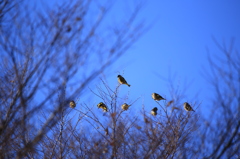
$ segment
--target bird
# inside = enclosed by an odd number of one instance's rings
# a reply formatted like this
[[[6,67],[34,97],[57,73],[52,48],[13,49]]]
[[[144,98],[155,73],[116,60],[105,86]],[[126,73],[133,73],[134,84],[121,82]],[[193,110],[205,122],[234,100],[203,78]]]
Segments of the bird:
[[[101,102],[96,106],[99,108],[103,109],[104,112],[107,112],[108,110],[107,106],[102,102]]]
[[[120,107],[124,110],[129,110],[127,109],[131,106],[125,103]]]
[[[163,98],[163,97],[156,93],[152,93],[152,98],[157,101],[163,100],[167,100]]]
[[[191,107],[189,103],[185,102],[184,105],[184,109],[187,111],[194,111],[195,112],[192,107]]]
[[[118,82],[121,84],[126,84],[129,88],[130,86],[125,79],[125,78],[120,75],[116,76],[118,77]]]
[[[158,115],[157,114],[157,111],[158,109],[159,108],[155,107],[151,110],[151,114],[154,116]]]
[[[76,106],[76,104],[72,99],[69,103],[70,108],[75,108]]]

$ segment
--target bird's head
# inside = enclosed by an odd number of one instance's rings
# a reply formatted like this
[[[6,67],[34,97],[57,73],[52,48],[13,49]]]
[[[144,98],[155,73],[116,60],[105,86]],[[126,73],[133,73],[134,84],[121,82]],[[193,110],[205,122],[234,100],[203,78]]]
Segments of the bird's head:
[[[120,75],[117,76],[118,78],[122,76]]]
[[[72,99],[69,103],[75,103]]]
[[[97,105],[98,107],[99,109],[101,107],[103,103],[101,102]]]

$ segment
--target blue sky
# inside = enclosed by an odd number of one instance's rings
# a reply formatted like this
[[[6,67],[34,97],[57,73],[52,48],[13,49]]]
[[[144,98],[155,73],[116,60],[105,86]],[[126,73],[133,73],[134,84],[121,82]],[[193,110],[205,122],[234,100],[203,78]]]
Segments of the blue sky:
[[[171,1],[167,0],[153,0],[144,3],[144,7],[139,17],[139,20],[145,20],[147,24],[153,25],[121,58],[108,69],[102,75],[107,77],[107,81],[112,88],[117,87],[117,76],[120,72],[131,85],[131,87],[121,86],[120,90],[122,94],[129,94],[129,102],[133,101],[139,97],[141,97],[138,102],[132,106],[136,108],[144,104],[147,111],[158,105],[151,99],[151,94],[155,92],[160,94],[170,101],[169,86],[168,81],[163,79],[173,78],[173,85],[183,91],[186,96],[183,98],[182,102],[203,102],[199,109],[206,109],[209,105],[209,101],[213,96],[213,92],[209,84],[202,75],[209,67],[207,59],[207,47],[211,55],[220,53],[212,39],[213,36],[221,43],[225,41],[228,45],[231,38],[235,38],[235,48],[240,50],[240,17],[240,0],[213,0],[209,1],[199,0],[175,0]],[[109,21],[121,21],[120,17],[124,17],[133,7],[137,1],[116,1],[111,11],[111,15],[108,17]],[[90,88],[94,88],[96,85],[100,84],[99,80],[95,80]],[[96,99],[90,101],[94,105],[100,102],[97,96]],[[43,0],[53,6],[54,1],[48,2]]]
[[[206,1],[198,0],[192,1],[188,0],[178,1],[156,0],[147,2],[145,7],[140,17],[153,24],[152,28],[145,34],[141,37],[139,41],[133,45],[121,59],[110,68],[106,73],[109,84],[113,87],[117,85],[117,77],[118,72],[124,73],[126,80],[131,84],[131,88],[122,86],[120,90],[126,93],[130,91],[130,99],[133,100],[140,96],[142,97],[136,107],[143,103],[150,111],[156,104],[151,97],[151,92],[156,92],[164,96],[169,100],[169,84],[159,76],[167,78],[170,76],[174,77],[173,81],[175,86],[180,86],[179,88],[184,91],[186,96],[183,101],[195,102],[195,99],[202,104],[200,109],[206,109],[209,105],[209,101],[213,95],[211,87],[207,81],[203,78],[204,68],[210,72],[207,57],[207,48],[211,54],[221,54],[211,38],[214,37],[221,43],[225,41],[229,45],[231,38],[235,38],[235,48],[240,50],[240,30],[240,1],[234,0],[218,0]],[[121,12],[119,5],[114,4],[117,9],[114,11]],[[186,92],[183,88],[187,88]]]

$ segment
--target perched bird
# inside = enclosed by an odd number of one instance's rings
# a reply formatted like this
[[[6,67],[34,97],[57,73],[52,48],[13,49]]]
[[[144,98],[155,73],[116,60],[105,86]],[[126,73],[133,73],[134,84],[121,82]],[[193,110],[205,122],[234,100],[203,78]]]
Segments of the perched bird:
[[[69,106],[72,108],[75,108],[76,107],[76,103],[72,100],[69,102]]]
[[[154,116],[158,115],[157,114],[157,111],[158,109],[159,108],[155,107],[151,110],[151,114]]]
[[[125,84],[130,87],[130,86],[124,78],[125,77],[123,77],[120,75],[116,76],[118,77],[118,82],[121,84]]]
[[[163,98],[163,97],[156,93],[152,93],[152,98],[157,101],[163,100],[167,100]]]
[[[120,107],[124,110],[129,110],[127,109],[131,106],[125,103]]]
[[[101,102],[96,106],[99,108],[103,109],[104,112],[107,112],[108,110],[107,106],[102,102]]]
[[[192,107],[191,107],[189,103],[185,102],[184,105],[184,109],[187,111],[194,111],[195,112]]]

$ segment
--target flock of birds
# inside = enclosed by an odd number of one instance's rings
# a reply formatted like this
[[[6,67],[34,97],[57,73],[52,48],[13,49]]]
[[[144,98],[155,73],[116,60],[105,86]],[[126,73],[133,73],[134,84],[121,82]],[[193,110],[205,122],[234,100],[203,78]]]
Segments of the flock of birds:
[[[116,76],[118,77],[118,81],[120,84],[124,84],[128,86],[129,88],[130,86],[125,79],[125,78],[120,75]],[[157,101],[163,100],[167,100],[165,99],[160,95],[156,93],[152,93],[152,98]],[[102,109],[105,113],[106,112],[108,111],[108,107],[102,102],[100,102],[97,106],[97,107]],[[185,110],[188,111],[193,111],[195,112],[192,107],[191,107],[189,103],[185,102],[183,105]],[[121,106],[121,107],[123,111],[128,110],[128,108],[132,105],[129,105],[125,103]],[[151,110],[151,114],[154,116],[158,115],[157,114],[157,111],[158,109],[159,108],[155,107]],[[73,101],[70,101],[69,105],[71,108],[75,108],[76,107],[76,103],[72,100]]]

